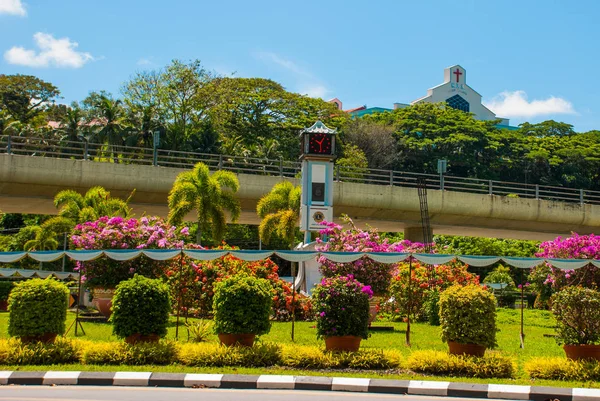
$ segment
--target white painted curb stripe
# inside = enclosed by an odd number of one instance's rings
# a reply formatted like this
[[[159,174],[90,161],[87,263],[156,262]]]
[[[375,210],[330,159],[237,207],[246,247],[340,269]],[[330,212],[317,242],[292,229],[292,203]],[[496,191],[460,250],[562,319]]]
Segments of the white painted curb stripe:
[[[78,371],[49,371],[44,375],[43,382],[44,385],[76,385],[78,381],[79,375],[82,373]]]
[[[11,371],[0,371],[0,385],[4,385],[8,384],[8,379],[13,372]]]
[[[184,386],[187,387],[201,386],[212,387],[216,387],[216,388],[220,387],[221,381],[224,374],[186,374],[184,381]]]
[[[411,380],[409,383],[408,394],[423,395],[447,396],[448,388],[451,382],[433,381],[415,381]]]
[[[508,399],[523,400],[529,400],[530,390],[531,392],[531,386],[508,385],[492,384],[488,384],[488,398]]]
[[[150,377],[153,372],[116,372],[113,378],[113,385],[120,386],[148,386]]]
[[[334,377],[332,380],[332,391],[344,391],[363,392],[367,392],[370,384],[370,379],[358,378],[350,378]]]
[[[595,401],[600,400],[600,389],[577,388],[574,388],[572,394],[572,401]]]

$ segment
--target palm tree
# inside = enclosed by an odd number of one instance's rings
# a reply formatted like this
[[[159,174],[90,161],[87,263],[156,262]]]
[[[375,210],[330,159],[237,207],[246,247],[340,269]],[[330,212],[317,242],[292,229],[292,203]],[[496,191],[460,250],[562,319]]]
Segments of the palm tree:
[[[168,220],[170,224],[178,225],[182,223],[185,216],[193,210],[196,209],[198,226],[197,235],[197,243],[201,244],[201,235],[209,223],[212,227],[212,233],[214,241],[220,241],[224,234],[227,225],[225,210],[230,213],[232,222],[238,221],[241,211],[241,206],[235,195],[239,188],[239,181],[234,173],[226,171],[217,171],[211,175],[207,166],[201,162],[196,164],[193,170],[180,173],[177,177],[169,194],[168,200],[169,212]]]
[[[87,221],[93,221],[103,216],[116,216],[129,217],[132,213],[131,209],[127,204],[135,192],[134,190],[126,201],[119,198],[111,198],[110,193],[102,187],[98,186],[90,189],[84,195],[72,190],[64,190],[58,193],[54,199],[54,204],[59,210],[59,216],[69,219],[75,224],[81,223]]]
[[[271,191],[260,199],[257,206],[257,213],[262,220],[259,226],[259,236],[263,242],[268,243],[274,234],[285,240],[289,245],[291,249],[294,245],[296,234],[296,228],[298,223],[300,211],[301,187],[295,186],[290,181],[282,181],[274,186]]]
[[[28,251],[33,250],[39,251],[48,250],[56,250],[59,244],[55,237],[55,233],[50,230],[45,230],[40,226],[33,226],[31,230],[35,233],[35,238],[26,242],[24,245],[24,250]]]
[[[99,120],[100,129],[97,134],[100,141],[105,142],[108,146],[115,163],[117,162],[117,146],[122,146],[124,141],[125,133],[128,129],[128,122],[126,113],[121,100],[114,100],[105,95],[100,95],[94,104]]]

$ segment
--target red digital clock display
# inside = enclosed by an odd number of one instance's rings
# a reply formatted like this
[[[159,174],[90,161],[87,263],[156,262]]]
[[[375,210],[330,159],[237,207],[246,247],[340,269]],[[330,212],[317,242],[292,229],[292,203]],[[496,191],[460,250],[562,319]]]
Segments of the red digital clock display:
[[[317,154],[332,155],[332,139],[331,135],[320,133],[309,134],[308,143],[308,153],[313,154]]]

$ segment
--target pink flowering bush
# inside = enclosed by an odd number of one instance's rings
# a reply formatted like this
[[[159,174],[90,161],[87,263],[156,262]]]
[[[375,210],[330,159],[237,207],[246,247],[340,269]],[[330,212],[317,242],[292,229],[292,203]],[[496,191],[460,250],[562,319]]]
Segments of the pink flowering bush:
[[[592,264],[576,270],[563,270],[556,268],[550,264],[547,266],[540,266],[535,268],[531,277],[535,278],[534,282],[537,287],[548,286],[552,291],[545,290],[541,288],[535,288],[540,292],[548,293],[558,291],[567,286],[577,285],[589,288],[598,288],[600,284],[600,270]],[[587,235],[579,235],[575,233],[570,237],[566,238],[558,237],[552,241],[545,242],[540,245],[540,252],[536,253],[536,256],[544,258],[585,259],[600,259],[600,237],[593,234]],[[545,272],[545,278],[542,276]]]
[[[142,217],[141,219],[104,216],[95,221],[87,222],[76,226],[71,237],[73,248],[87,250],[116,249],[157,249],[182,248],[184,244],[183,238],[188,234],[187,227],[179,231],[176,227],[169,225],[158,217]],[[78,262],[77,268],[81,270],[88,286],[109,288],[114,287],[122,281],[131,278],[137,273],[147,277],[154,278],[161,277],[168,262],[150,260],[144,255],[129,261],[117,261],[104,257],[84,263]]]
[[[320,284],[317,284],[312,294],[313,305],[317,321],[317,337],[322,338],[333,336],[358,336],[366,339],[368,335],[369,313],[369,299],[373,296],[373,292],[369,286],[365,286],[351,275],[328,278],[323,278]]]
[[[327,242],[317,239],[316,251],[323,252],[424,252],[424,245],[405,240],[392,244],[388,243],[387,239],[382,240],[376,230],[371,228],[367,231],[359,230],[350,218],[345,215],[344,220],[350,227],[344,230],[342,226],[331,222],[322,222],[323,228],[319,234],[329,236]],[[360,282],[370,287],[377,296],[387,293],[396,265],[376,262],[366,257],[350,263],[335,263],[322,256],[318,260],[321,274],[327,278],[351,275]]]

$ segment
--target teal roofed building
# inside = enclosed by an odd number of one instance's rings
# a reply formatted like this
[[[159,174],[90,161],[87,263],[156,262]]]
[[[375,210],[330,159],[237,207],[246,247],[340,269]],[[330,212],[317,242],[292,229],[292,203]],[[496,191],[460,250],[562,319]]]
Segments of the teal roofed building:
[[[482,96],[468,85],[466,81],[466,70],[458,64],[444,69],[444,82],[441,84],[429,89],[426,96],[415,100],[409,104],[401,103],[394,103],[393,108],[377,107],[367,107],[367,105],[351,109],[345,111],[354,117],[361,117],[365,115],[390,111],[395,109],[409,107],[409,105],[426,102],[431,103],[445,103],[450,107],[467,112],[472,113],[475,118],[479,120],[502,120],[496,126],[501,129],[516,130],[518,127],[510,125],[509,119],[498,116],[491,110],[482,103]],[[342,102],[336,98],[329,101],[335,104],[342,111]]]

